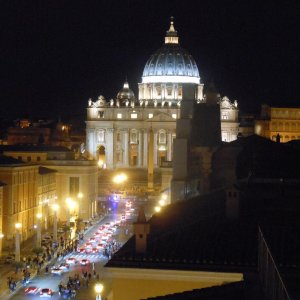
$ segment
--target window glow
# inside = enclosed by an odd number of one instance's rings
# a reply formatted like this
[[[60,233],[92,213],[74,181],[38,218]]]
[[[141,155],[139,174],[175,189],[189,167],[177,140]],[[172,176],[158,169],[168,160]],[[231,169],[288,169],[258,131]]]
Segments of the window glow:
[[[142,83],[189,83],[200,84],[200,79],[199,77],[185,76],[175,76],[169,75],[171,76],[146,76],[142,77]]]
[[[177,114],[175,113],[173,113],[172,116],[173,119],[176,119],[177,118]]]
[[[131,115],[131,119],[137,119],[137,113],[132,113]]]
[[[118,119],[122,119],[122,114],[121,113],[117,113],[117,117]]]
[[[148,116],[149,119],[153,118],[153,114],[151,113],[149,113]]]

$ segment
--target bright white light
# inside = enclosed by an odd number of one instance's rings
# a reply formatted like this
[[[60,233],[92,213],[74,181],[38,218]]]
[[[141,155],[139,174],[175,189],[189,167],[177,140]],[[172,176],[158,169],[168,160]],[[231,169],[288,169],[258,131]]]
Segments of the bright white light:
[[[163,200],[167,200],[168,197],[167,194],[162,194],[162,196],[161,196]]]
[[[169,75],[171,76],[146,76],[142,77],[142,83],[189,83],[200,84],[200,79],[199,77],[185,76],[173,76]]]
[[[159,202],[160,207],[161,206],[164,206],[165,204],[165,200],[161,199]]]
[[[0,238],[1,240],[4,236],[4,234],[2,233],[0,233]]]
[[[118,119],[122,119],[122,114],[121,113],[117,113],[117,117]]]
[[[119,184],[124,182],[128,179],[127,178],[126,174],[122,173],[117,175],[115,177],[114,175],[113,181],[114,183]]]
[[[159,206],[157,206],[154,208],[155,212],[160,212],[161,211],[161,207]]]
[[[132,113],[131,115],[131,119],[137,119],[137,114],[136,113]]]
[[[104,287],[103,284],[99,283],[97,283],[94,288],[96,293],[99,294],[101,294],[103,290]]]
[[[166,151],[166,147],[164,145],[160,145],[158,149],[160,151]]]
[[[173,113],[172,116],[173,119],[176,119],[177,118],[177,114]]]
[[[16,229],[20,229],[22,226],[22,224],[20,223],[16,223],[15,226]]]
[[[151,113],[149,113],[148,116],[149,119],[153,118],[153,114]]]

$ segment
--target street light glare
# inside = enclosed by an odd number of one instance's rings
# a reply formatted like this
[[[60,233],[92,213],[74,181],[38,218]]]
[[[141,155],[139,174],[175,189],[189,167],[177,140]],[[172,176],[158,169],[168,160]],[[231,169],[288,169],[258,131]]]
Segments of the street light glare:
[[[113,181],[114,183],[119,184],[124,183],[127,179],[127,175],[123,173],[119,174],[118,173],[115,177],[114,175]]]
[[[99,283],[97,283],[94,288],[96,293],[99,294],[101,294],[103,290],[104,287],[103,284]]]
[[[77,197],[81,199],[82,197],[83,199],[83,193],[79,192],[81,193],[78,193]]]
[[[0,233],[0,238],[1,240],[4,236],[4,234],[2,233]]]
[[[37,216],[38,219],[41,219],[42,218],[42,214],[40,213],[38,213]]]
[[[18,229],[22,227],[22,224],[20,223],[16,223],[15,226],[16,229]]]
[[[59,209],[59,205],[57,204],[53,204],[52,207],[53,210],[56,211]]]
[[[159,206],[157,206],[154,208],[155,212],[160,212],[161,211],[161,207]]]
[[[160,207],[161,206],[164,206],[165,204],[165,200],[161,199],[159,202]]]

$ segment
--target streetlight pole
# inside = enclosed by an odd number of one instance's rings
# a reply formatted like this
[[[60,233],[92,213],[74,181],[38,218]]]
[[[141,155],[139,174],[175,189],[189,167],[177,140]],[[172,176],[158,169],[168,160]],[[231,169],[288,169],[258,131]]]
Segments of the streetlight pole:
[[[104,287],[103,284],[99,283],[96,283],[95,287],[94,287],[96,294],[96,300],[102,300],[101,295],[102,292]]]
[[[0,233],[0,257],[2,254],[2,239],[4,238],[4,234],[2,233]]]
[[[53,240],[56,244],[58,240],[57,237],[57,212],[59,208],[58,204],[54,204],[52,207],[53,211],[54,211],[53,226]]]
[[[37,245],[35,246],[40,247],[41,247],[41,222],[42,214],[38,213],[37,216]]]
[[[20,234],[19,230],[22,226],[22,224],[20,223],[16,223],[15,226],[16,231],[15,238],[15,260],[16,262],[20,262]]]

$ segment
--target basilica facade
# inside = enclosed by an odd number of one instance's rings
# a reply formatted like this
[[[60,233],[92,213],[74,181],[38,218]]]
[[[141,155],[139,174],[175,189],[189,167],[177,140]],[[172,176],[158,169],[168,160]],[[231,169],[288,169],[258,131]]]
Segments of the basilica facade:
[[[180,109],[183,99],[183,90],[185,86],[191,84],[195,86],[193,100],[197,103],[206,103],[206,94],[204,86],[201,80],[196,62],[193,58],[179,43],[179,39],[172,20],[170,26],[166,34],[163,46],[150,57],[145,66],[142,77],[142,82],[138,84],[138,98],[130,88],[128,82],[124,83],[123,87],[117,94],[115,98],[108,100],[101,95],[94,102],[91,98],[88,102],[86,126],[86,150],[89,158],[98,160],[100,166],[110,169],[121,168],[148,168],[149,152],[154,168],[171,166],[173,158],[173,142],[176,137],[176,121],[180,116]],[[236,101],[232,102],[226,97],[221,98],[218,94],[220,109],[222,140],[229,142],[237,138],[239,125],[238,120],[238,107]],[[149,137],[151,131],[153,141],[149,149]]]

